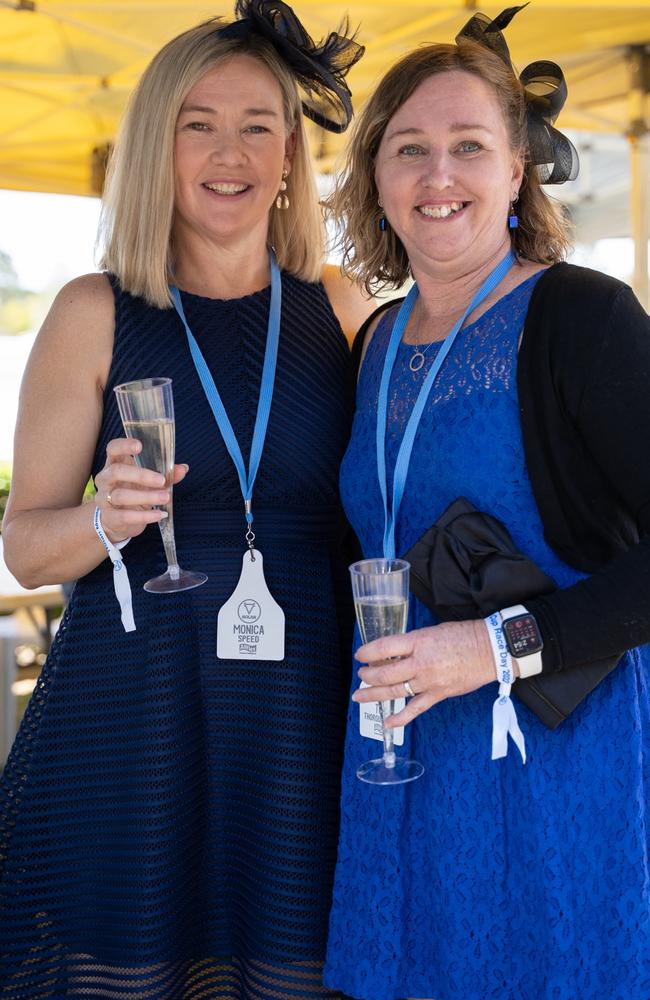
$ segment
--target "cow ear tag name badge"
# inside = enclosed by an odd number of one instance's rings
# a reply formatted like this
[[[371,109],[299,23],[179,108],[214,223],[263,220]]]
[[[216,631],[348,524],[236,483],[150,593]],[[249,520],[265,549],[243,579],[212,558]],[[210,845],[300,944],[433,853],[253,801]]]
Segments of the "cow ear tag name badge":
[[[269,592],[264,576],[262,555],[258,550],[252,549],[243,554],[241,575],[234,592],[221,608],[218,614],[217,635],[217,657],[224,659],[255,660],[283,660],[285,641],[285,614]]]

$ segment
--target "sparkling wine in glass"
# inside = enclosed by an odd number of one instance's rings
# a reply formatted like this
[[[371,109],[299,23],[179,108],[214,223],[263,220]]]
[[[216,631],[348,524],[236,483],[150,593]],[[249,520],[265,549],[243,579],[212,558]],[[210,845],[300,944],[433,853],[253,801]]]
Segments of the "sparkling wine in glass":
[[[169,515],[158,523],[168,565],[165,573],[146,582],[143,589],[155,593],[176,592],[196,587],[206,582],[207,576],[203,573],[187,571],[180,568],[177,560],[173,522],[172,484],[175,450],[175,426],[171,378],[152,378],[125,383],[117,386],[115,390],[119,410],[126,436],[139,439],[143,450],[134,458],[139,466],[161,473],[165,478],[165,488],[169,490],[170,498],[167,504],[161,506]]]
[[[350,570],[356,615],[363,642],[367,643],[384,636],[404,633],[406,629],[409,594],[409,564],[403,560],[382,558],[362,560],[351,565]],[[419,762],[396,756],[394,748],[394,734],[392,729],[384,729],[383,720],[394,712],[394,700],[378,702],[379,715],[382,724],[383,756],[369,761],[357,768],[357,777],[368,783],[381,785],[400,784],[414,780],[423,774],[424,768]]]

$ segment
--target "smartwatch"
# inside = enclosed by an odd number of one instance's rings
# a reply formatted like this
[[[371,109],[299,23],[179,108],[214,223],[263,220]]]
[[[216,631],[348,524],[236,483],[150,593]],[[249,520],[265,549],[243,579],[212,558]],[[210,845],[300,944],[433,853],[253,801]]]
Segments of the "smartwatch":
[[[536,675],[542,671],[542,654],[543,642],[535,617],[522,605],[516,605],[500,611],[503,632],[510,656],[516,659],[520,677],[524,678]]]

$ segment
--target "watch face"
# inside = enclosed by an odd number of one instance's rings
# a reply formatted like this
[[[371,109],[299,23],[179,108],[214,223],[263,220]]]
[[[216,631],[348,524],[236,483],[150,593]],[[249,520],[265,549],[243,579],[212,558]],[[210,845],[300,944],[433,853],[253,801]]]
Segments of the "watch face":
[[[536,621],[532,614],[524,614],[505,620],[502,625],[510,655],[516,658],[524,657],[540,651],[543,645]]]

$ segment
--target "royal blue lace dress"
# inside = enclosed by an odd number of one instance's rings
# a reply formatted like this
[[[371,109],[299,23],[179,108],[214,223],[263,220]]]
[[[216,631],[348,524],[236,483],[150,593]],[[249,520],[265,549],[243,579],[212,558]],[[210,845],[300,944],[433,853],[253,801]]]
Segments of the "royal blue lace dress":
[[[520,703],[515,704],[529,755],[525,766],[512,742],[506,759],[491,761],[491,714],[497,683],[437,705],[407,727],[403,752],[425,764],[425,776],[403,787],[372,787],[355,778],[356,766],[380,753],[380,744],[359,736],[359,708],[354,704],[349,713],[342,794],[342,822],[325,981],[358,999],[387,1000],[409,997],[442,1000],[646,1000],[650,995],[650,875],[648,834],[650,707],[648,647],[628,653],[617,668],[555,733],[548,730]],[[405,552],[456,497],[461,495],[507,524],[517,545],[563,588],[579,577],[547,547],[526,471],[519,421],[516,382],[517,343],[536,277],[532,277],[461,332],[431,394],[415,445],[397,532],[397,552]],[[395,311],[389,312],[377,329],[362,367],[353,434],[342,468],[343,501],[367,557],[382,553],[383,511],[376,475],[375,424],[380,371]],[[390,475],[413,401],[438,347],[429,348],[423,370],[414,376],[407,365],[414,348],[401,344],[392,379],[389,400],[388,464]],[[433,624],[431,614],[413,599],[408,628]]]
[[[107,440],[122,434],[112,388],[120,382],[155,375],[173,378],[177,429],[177,459],[189,464],[189,475],[175,490],[175,528],[180,565],[207,573],[208,583],[185,593],[151,596],[141,585],[166,567],[159,531],[153,525],[123,551],[133,591],[136,632],[123,632],[108,559],[77,584],[0,782],[0,998],[11,1000],[77,996],[118,1000],[194,1000],[323,997],[322,972],[338,830],[339,780],[349,680],[349,646],[352,636],[347,569],[339,551],[338,467],[348,439],[350,419],[349,350],[322,288],[285,275],[277,377],[266,443],[254,493],[255,528],[270,591],[286,614],[286,655],[283,662],[224,661],[216,658],[217,613],[238,582],[245,547],[243,504],[237,478],[191,360],[184,330],[174,310],[154,310],[114,286],[116,306],[115,350],[93,471],[102,468]],[[270,295],[269,288],[241,300],[224,302],[183,294],[187,319],[207,359],[248,463],[263,363]]]

